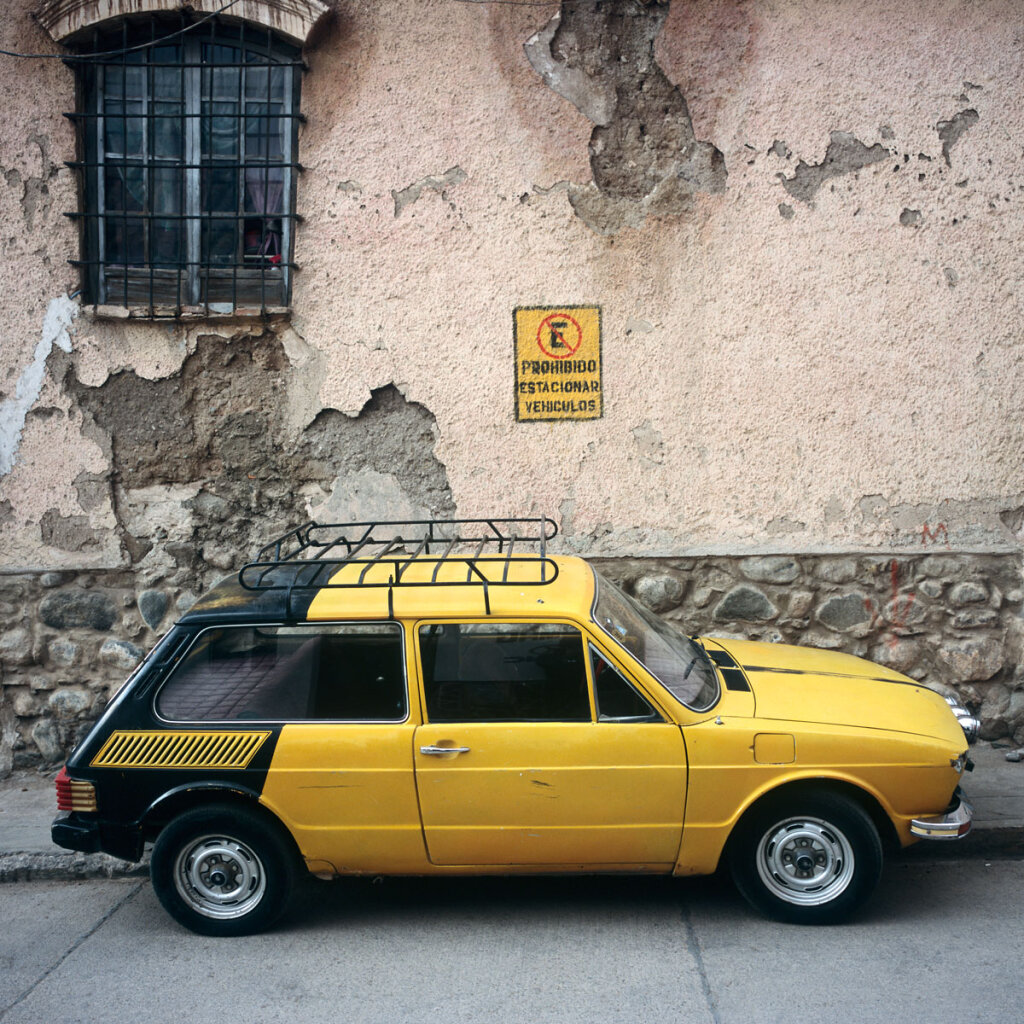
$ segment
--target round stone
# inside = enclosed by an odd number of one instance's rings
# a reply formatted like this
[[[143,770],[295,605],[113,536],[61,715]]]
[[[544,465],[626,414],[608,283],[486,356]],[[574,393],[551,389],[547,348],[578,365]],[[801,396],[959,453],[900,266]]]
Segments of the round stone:
[[[151,630],[156,630],[162,621],[169,605],[169,596],[162,591],[147,589],[140,594],[138,600],[138,608],[144,620]]]
[[[745,557],[740,564],[741,573],[748,579],[759,582],[782,584],[791,583],[801,575],[801,567],[793,558],[786,556]]]
[[[100,649],[100,657],[106,663],[126,671],[133,669],[144,657],[144,650],[127,641],[107,639]]]
[[[28,630],[21,628],[4,630],[0,635],[0,661],[13,665],[23,665],[32,662],[32,636]]]
[[[753,621],[757,622],[770,620],[778,614],[778,610],[760,589],[745,585],[739,585],[728,592],[714,609],[713,618],[717,621]]]
[[[843,638],[831,632],[827,633],[819,630],[809,630],[800,637],[800,644],[806,646],[828,650],[837,650],[842,648],[845,642]]]
[[[76,589],[51,593],[42,600],[39,607],[39,615],[44,623],[54,629],[62,629],[84,627],[102,631],[108,631],[115,620],[117,613],[114,603],[108,595],[100,592]]]
[[[969,604],[986,602],[990,596],[985,586],[973,581],[966,581],[953,586],[948,596],[949,603],[956,607],[962,607]]]
[[[999,683],[995,683],[988,687],[980,711],[981,718],[986,721],[1004,717],[1009,708],[1011,700],[1011,693],[1007,687]]]
[[[681,603],[685,589],[685,582],[670,574],[647,575],[638,580],[634,588],[636,596],[642,603],[656,613],[660,613],[676,607]]]
[[[815,569],[815,575],[822,580],[835,583],[848,583],[857,577],[858,571],[856,560],[847,558],[840,559],[823,559]]]
[[[936,578],[952,576],[960,572],[962,568],[962,564],[960,560],[952,556],[933,555],[924,558],[920,564],[920,571],[922,575]]]
[[[217,545],[205,545],[201,552],[203,560],[208,564],[216,568],[226,571],[234,567],[236,560],[234,552]]]
[[[974,608],[958,612],[952,619],[953,628],[962,629],[984,627],[991,627],[997,625],[999,621],[999,614],[995,610],[987,608]]]
[[[883,614],[887,622],[898,628],[905,628],[918,625],[923,622],[927,614],[927,609],[923,602],[916,600],[913,594],[906,594],[898,596],[886,604],[883,610]]]
[[[93,700],[87,691],[75,688],[62,688],[51,693],[48,702],[49,707],[55,714],[66,717],[70,717],[78,714],[89,708]]]
[[[1003,667],[1004,653],[1002,645],[996,640],[989,638],[979,638],[946,644],[938,650],[937,661],[945,667],[954,682],[979,681],[990,679]]]
[[[872,602],[864,593],[856,592],[830,597],[818,607],[816,614],[817,620],[828,628],[838,632],[842,632],[853,629],[870,621],[872,617]]]
[[[31,731],[31,737],[44,761],[49,762],[56,762],[62,760],[65,755],[58,728],[52,719],[44,718],[35,724]]]
[[[52,639],[47,642],[47,654],[50,662],[59,667],[70,667],[75,664],[79,653],[79,646],[71,641]]]
[[[14,712],[17,717],[33,717],[39,714],[40,710],[38,699],[30,692],[19,692],[13,697],[12,704]]]
[[[890,636],[885,641],[874,648],[871,653],[871,660],[905,674],[919,662],[921,655],[921,646],[918,641],[898,638]]]

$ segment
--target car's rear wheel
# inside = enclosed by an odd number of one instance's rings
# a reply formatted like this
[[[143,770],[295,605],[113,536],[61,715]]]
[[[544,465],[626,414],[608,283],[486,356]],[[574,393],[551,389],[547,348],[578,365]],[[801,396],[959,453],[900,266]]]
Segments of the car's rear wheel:
[[[864,903],[876,886],[882,866],[882,847],[878,832],[869,815],[855,802],[837,793],[805,793],[766,799],[746,814],[730,844],[730,862],[736,886],[752,905],[772,918],[797,923],[815,924],[838,923]]]
[[[233,936],[256,933],[270,927],[286,909],[295,880],[294,857],[274,822],[246,809],[224,805],[210,805],[183,814],[165,826],[156,841],[151,861],[151,877],[155,892],[168,913],[186,927],[202,935]]]

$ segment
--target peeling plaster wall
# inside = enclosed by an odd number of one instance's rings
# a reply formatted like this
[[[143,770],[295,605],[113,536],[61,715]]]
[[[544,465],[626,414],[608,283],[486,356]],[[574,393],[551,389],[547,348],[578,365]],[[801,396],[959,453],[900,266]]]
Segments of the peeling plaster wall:
[[[184,603],[279,527],[306,516],[555,514],[564,549],[612,558],[691,559],[697,572],[721,556],[966,558],[946,589],[973,577],[1006,594],[1024,543],[1024,394],[1019,323],[1024,295],[1024,73],[1024,8],[1006,0],[754,4],[737,0],[578,1],[539,7],[426,0],[344,0],[306,53],[296,282],[290,319],[261,322],[156,323],[102,318],[76,304],[74,225],[73,133],[60,112],[74,107],[73,73],[59,62],[0,61],[6,108],[0,135],[0,245],[10,272],[0,304],[0,566],[28,588],[109,587],[118,610],[113,639],[143,647],[153,638],[139,604],[144,590]],[[601,306],[604,418],[588,422],[518,423],[514,420],[511,309],[565,303]],[[12,600],[4,629],[28,631],[0,661],[7,688],[48,664],[43,636]],[[56,50],[17,0],[0,24],[5,50]],[[928,634],[954,646],[978,631],[1001,645],[1020,608],[1004,601],[996,619]],[[1009,661],[984,685],[1011,685]],[[120,654],[108,652],[105,671],[117,674]]]
[[[717,551],[924,549],[937,533],[955,548],[1012,550],[1019,544],[999,515],[1021,504],[1021,395],[1014,312],[1018,303],[1021,157],[1013,142],[1018,125],[1020,11],[1010,4],[919,6],[895,14],[883,5],[837,4],[808,15],[801,5],[673,4],[652,44],[657,64],[683,95],[695,137],[720,150],[728,173],[723,191],[694,190],[687,211],[645,216],[642,225],[600,235],[573,210],[574,190],[591,188],[595,114],[556,94],[523,60],[522,44],[549,25],[548,11],[451,5],[414,19],[351,7],[328,42],[313,53],[305,92],[311,122],[303,145],[338,175],[325,212],[302,231],[297,328],[314,347],[345,352],[329,364],[320,397],[331,406],[354,411],[372,383],[394,378],[438,417],[440,449],[460,512],[572,507],[570,546],[612,554]],[[606,414],[598,423],[520,425],[512,420],[507,312],[515,303],[595,302],[603,306]],[[394,212],[393,194],[457,167],[467,176]],[[646,425],[663,439],[660,460],[651,461],[633,433]],[[965,109],[978,114],[943,158],[951,121]],[[480,452],[505,453],[518,472],[496,475]],[[861,502],[878,494],[889,510],[865,515]],[[900,223],[904,208],[920,212],[916,227]],[[474,60],[444,58],[451,47]]]
[[[356,417],[374,390],[392,384],[437,419],[437,449],[460,513],[567,510],[569,547],[612,555],[784,550],[917,549],[940,539],[955,548],[1013,550],[1021,543],[1003,516],[1023,504],[1020,367],[1015,315],[1019,303],[1022,158],[1018,147],[1021,13],[1014,4],[928,5],[894,14],[884,5],[842,3],[809,12],[797,4],[572,4],[565,10],[446,4],[344,4],[307,57],[299,264],[289,335],[305,363],[280,385],[284,402],[311,420],[323,408]],[[2,402],[16,401],[17,382],[31,368],[50,302],[71,291],[74,237],[60,213],[74,206],[70,134],[59,112],[72,104],[71,73],[60,64],[0,63],[13,102],[3,136],[8,262],[19,267],[3,302]],[[107,457],[74,401],[48,373],[25,420],[14,469],[0,478],[0,549],[19,567],[126,565],[110,507],[84,508],[73,483],[80,473],[103,474]],[[571,302],[602,306],[606,411],[601,421],[569,424],[515,423],[508,311],[517,304]],[[204,327],[96,320],[78,317],[70,333],[77,379],[92,386],[127,370],[156,381],[178,373]],[[97,541],[70,560],[39,523],[49,511],[86,520]],[[23,6],[3,27],[8,47],[44,47]],[[620,223],[579,206],[583,194],[633,211]],[[493,473],[494,458],[515,465],[515,472]]]

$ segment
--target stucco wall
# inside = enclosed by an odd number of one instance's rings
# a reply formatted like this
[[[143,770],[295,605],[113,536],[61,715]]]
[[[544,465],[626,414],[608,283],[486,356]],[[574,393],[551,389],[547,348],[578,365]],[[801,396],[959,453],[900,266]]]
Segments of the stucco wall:
[[[558,9],[443,3],[344,4],[310,53],[303,105],[301,212],[290,375],[281,390],[297,432],[324,407],[356,417],[374,389],[392,384],[435,416],[439,458],[459,512],[557,511],[574,546],[607,554],[916,548],[936,537],[955,548],[1004,551],[1020,543],[1022,409],[1017,331],[1021,219],[1021,12],[1011,3],[933,5],[680,3],[629,7],[611,43],[595,13],[564,48],[571,57],[600,43],[602,60],[639,65],[630,88],[659,75],[686,98],[696,144],[720,151],[725,174],[677,196],[624,195],[644,152],[665,144],[653,127],[624,142],[603,194],[593,185],[587,150],[594,124],[532,68],[522,46]],[[5,247],[11,274],[2,306],[5,447],[14,466],[2,478],[4,556],[16,565],[121,564],[110,501],[84,502],[73,484],[82,472],[103,475],[111,463],[50,366],[27,409],[14,393],[46,342],[48,305],[73,289],[74,232],[60,213],[74,207],[73,137],[60,112],[73,106],[72,72],[57,63],[5,60],[0,67],[10,110],[3,134]],[[592,423],[519,424],[513,419],[510,310],[519,304],[599,304],[603,323],[605,415]],[[82,314],[66,335],[74,377],[94,388],[122,369],[151,380],[173,376],[208,333],[231,334],[226,326],[120,323]],[[50,509],[96,532],[95,540],[70,552],[42,535],[39,522]],[[24,5],[3,29],[7,48],[46,48]],[[627,125],[640,115],[621,99],[613,118]],[[604,71],[599,64],[581,89],[600,94]],[[588,210],[587,185],[603,208]],[[20,445],[10,440],[25,415]]]
[[[417,0],[338,2],[306,54],[296,275],[291,318],[269,322],[158,322],[100,317],[75,300],[75,183],[64,161],[73,158],[74,73],[58,61],[0,59],[6,118],[0,132],[0,243],[8,270],[0,311],[0,566],[13,573],[129,572],[134,592],[156,587],[187,599],[279,527],[308,516],[549,513],[561,521],[563,548],[608,557],[786,554],[951,555],[1002,560],[977,564],[985,581],[1018,571],[1024,524],[1024,391],[1021,362],[1024,8],[1011,2],[686,2],[515,6]],[[584,422],[519,423],[514,419],[512,309],[566,303],[601,307],[604,417]],[[32,0],[13,0],[0,25],[3,49],[58,52],[31,17]],[[44,657],[39,655],[5,667],[5,685]],[[1002,619],[984,627],[1000,643],[1008,627]]]

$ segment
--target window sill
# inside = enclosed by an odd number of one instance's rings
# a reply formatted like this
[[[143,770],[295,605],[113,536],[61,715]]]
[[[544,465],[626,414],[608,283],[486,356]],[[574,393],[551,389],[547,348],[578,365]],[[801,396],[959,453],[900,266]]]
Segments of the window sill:
[[[219,309],[213,303],[209,308],[205,306],[124,306],[104,304],[100,305],[87,305],[82,308],[82,313],[96,320],[165,320],[188,321],[245,321],[287,318],[291,313],[291,306],[239,306],[232,309]]]

